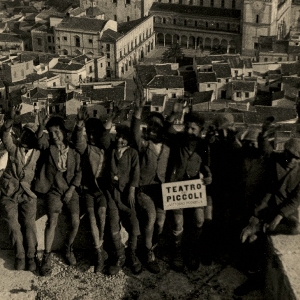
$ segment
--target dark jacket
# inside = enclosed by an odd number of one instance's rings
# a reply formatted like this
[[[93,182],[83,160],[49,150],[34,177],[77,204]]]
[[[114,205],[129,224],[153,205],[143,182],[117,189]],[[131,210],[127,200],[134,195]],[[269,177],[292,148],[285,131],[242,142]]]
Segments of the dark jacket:
[[[76,126],[73,135],[73,140],[75,149],[80,153],[82,162],[82,171],[83,175],[82,180],[82,184],[83,188],[88,189],[92,189],[99,188],[98,181],[105,181],[109,182],[109,175],[108,169],[109,163],[108,163],[110,156],[108,152],[109,146],[110,148],[111,139],[108,131],[104,133],[103,137],[101,141],[101,146],[97,146],[88,144],[86,139],[83,134],[83,127]]]
[[[132,130],[136,146],[139,153],[140,161],[140,180],[139,185],[141,186],[160,183],[164,183],[166,178],[167,167],[170,153],[170,148],[167,144],[163,143],[162,146],[161,153],[157,155],[152,141],[148,141],[142,138],[140,128],[141,120],[134,117],[132,119]]]
[[[36,198],[36,195],[32,192],[31,187],[32,182],[35,176],[37,162],[40,156],[40,151],[34,148],[32,154],[28,159],[26,164],[23,159],[24,157],[22,153],[23,149],[15,144],[11,136],[10,129],[3,131],[2,141],[5,147],[8,152],[8,160],[7,165],[0,182],[0,189],[1,195],[5,196],[10,197],[18,190],[21,184],[24,191],[31,197]]]
[[[35,183],[35,190],[40,193],[47,193],[51,188],[55,180],[55,177],[58,171],[59,173],[58,167],[59,149],[55,145],[51,145],[43,138],[44,136],[39,139],[39,144],[43,150],[41,158],[42,158],[42,163],[39,171],[37,175],[37,179]],[[79,187],[81,182],[82,174],[81,172],[80,155],[74,148],[70,143],[67,158],[67,168],[65,176],[66,181],[69,186],[74,185],[75,187]]]

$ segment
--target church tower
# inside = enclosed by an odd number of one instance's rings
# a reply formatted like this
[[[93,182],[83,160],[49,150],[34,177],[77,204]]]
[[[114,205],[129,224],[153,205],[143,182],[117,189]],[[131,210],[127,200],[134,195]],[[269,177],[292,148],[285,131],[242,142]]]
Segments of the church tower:
[[[255,51],[258,47],[258,38],[261,36],[274,36],[278,39],[284,39],[290,31],[291,9],[291,0],[244,0],[243,12],[242,50],[242,55],[255,56]]]

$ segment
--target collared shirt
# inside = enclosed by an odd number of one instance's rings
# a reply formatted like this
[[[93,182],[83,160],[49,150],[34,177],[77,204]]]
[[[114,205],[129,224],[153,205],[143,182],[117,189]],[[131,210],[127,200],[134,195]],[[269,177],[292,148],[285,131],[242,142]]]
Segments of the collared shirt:
[[[26,164],[30,156],[32,155],[33,149],[30,149],[26,151],[25,147],[24,149],[23,147],[23,152],[22,150],[24,157],[23,155],[24,160],[24,164]]]
[[[58,170],[62,172],[65,172],[67,169],[67,158],[69,147],[64,148],[63,150],[59,150],[58,165]]]
[[[162,147],[162,143],[153,143],[153,146],[157,155],[159,155],[161,152]]]
[[[124,147],[120,148],[122,149],[117,149],[116,151],[116,155],[117,159],[120,159],[123,155],[125,151],[130,147],[128,146]]]

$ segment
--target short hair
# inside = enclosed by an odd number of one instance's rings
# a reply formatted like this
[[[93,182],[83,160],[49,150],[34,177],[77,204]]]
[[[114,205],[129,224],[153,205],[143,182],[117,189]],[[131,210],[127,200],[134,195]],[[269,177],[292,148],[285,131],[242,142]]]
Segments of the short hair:
[[[105,131],[106,130],[104,126],[102,121],[100,119],[96,118],[89,118],[85,123],[85,127],[87,132],[94,130],[98,132],[100,133],[98,134],[103,134]]]
[[[188,123],[188,122],[192,123],[196,123],[199,127],[203,127],[205,123],[205,120],[204,116],[197,112],[190,112],[184,115],[184,123]]]
[[[130,143],[131,143],[133,138],[131,129],[130,128],[130,127],[124,124],[119,124],[117,125],[116,126],[116,133],[122,136]]]
[[[148,116],[147,115],[146,123],[150,123],[151,119],[156,118],[158,118],[161,124],[158,124],[162,126],[163,126],[165,119],[164,121],[164,117],[161,113],[157,112],[150,112]]]
[[[54,116],[50,118],[47,123],[46,126],[47,131],[49,131],[49,128],[54,126],[58,126],[63,132],[67,133],[70,131],[65,127],[65,123],[63,118],[59,116]]]

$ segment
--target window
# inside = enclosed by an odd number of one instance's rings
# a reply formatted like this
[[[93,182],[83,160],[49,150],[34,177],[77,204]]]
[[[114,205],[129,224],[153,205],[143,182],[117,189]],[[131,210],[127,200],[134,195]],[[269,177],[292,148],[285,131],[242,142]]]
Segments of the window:
[[[226,79],[226,83],[230,82],[229,81],[229,79]]]
[[[107,67],[110,67],[110,62],[107,62]]]
[[[155,111],[158,112],[159,110],[159,108],[157,107],[155,107]]]
[[[264,62],[267,62],[268,60],[268,58],[266,56],[264,59]]]
[[[210,6],[213,7],[214,7],[214,0],[211,0],[210,2]]]
[[[221,83],[221,79],[218,79],[218,83]]]
[[[211,86],[211,84],[207,84],[207,87],[210,88]]]
[[[48,42],[51,43],[51,36],[48,36]]]
[[[79,37],[75,37],[75,45],[76,47],[80,47],[80,38]]]
[[[79,75],[79,81],[82,81],[82,75]]]
[[[172,93],[172,98],[176,98],[176,93]]]
[[[126,5],[127,5],[131,4],[131,0],[125,0]]]
[[[117,15],[114,15],[114,21],[117,21]]]
[[[203,0],[200,0],[200,6],[203,6]]]
[[[187,20],[184,20],[184,26],[187,26]]]
[[[130,20],[130,17],[128,15],[127,17],[127,22],[131,21]]]
[[[93,67],[91,66],[89,66],[89,72],[92,73],[93,71]]]
[[[235,76],[238,76],[238,70],[233,71],[235,72]]]
[[[232,9],[235,9],[236,7],[236,1],[234,0],[232,0]]]
[[[60,41],[60,37],[57,37],[57,40]]]
[[[93,42],[93,41],[94,40],[90,39],[88,40],[91,45]]]
[[[189,5],[193,5],[193,0],[189,0]]]
[[[249,92],[245,92],[245,98],[249,98]]]
[[[282,57],[278,57],[278,61],[282,62],[280,61],[282,61]]]
[[[206,28],[208,28],[208,22],[206,22],[205,25]]]
[[[93,117],[97,117],[97,110],[93,110]]]
[[[241,97],[241,92],[236,92],[236,97]]]
[[[113,3],[117,3],[117,0],[112,0]]]
[[[103,64],[101,62],[100,65],[101,69],[103,66]]]
[[[228,22],[227,27],[228,32],[230,29],[230,24]]]
[[[122,56],[122,49],[120,52],[120,59]]]
[[[219,23],[216,23],[216,29],[219,29]]]
[[[106,44],[106,51],[110,51],[110,44]]]
[[[259,15],[256,15],[256,23],[259,23]]]
[[[163,24],[166,24],[166,18],[163,18]]]
[[[106,55],[109,60],[110,58],[110,53],[107,53]]]
[[[56,85],[56,82],[53,82],[53,87],[57,86]]]
[[[224,8],[225,6],[225,0],[221,0],[221,8]]]
[[[194,23],[195,27],[199,26],[198,25],[198,22],[196,20]]]
[[[131,51],[133,48],[133,41],[131,41]]]
[[[38,45],[42,45],[42,39],[41,38],[37,38],[37,43]]]
[[[248,72],[248,76],[251,77],[252,73],[250,72]]]
[[[176,25],[176,19],[173,19],[173,25]]]
[[[67,37],[65,36],[63,36],[63,40],[66,41],[67,41]]]
[[[169,3],[172,3],[172,0],[169,0]]]

